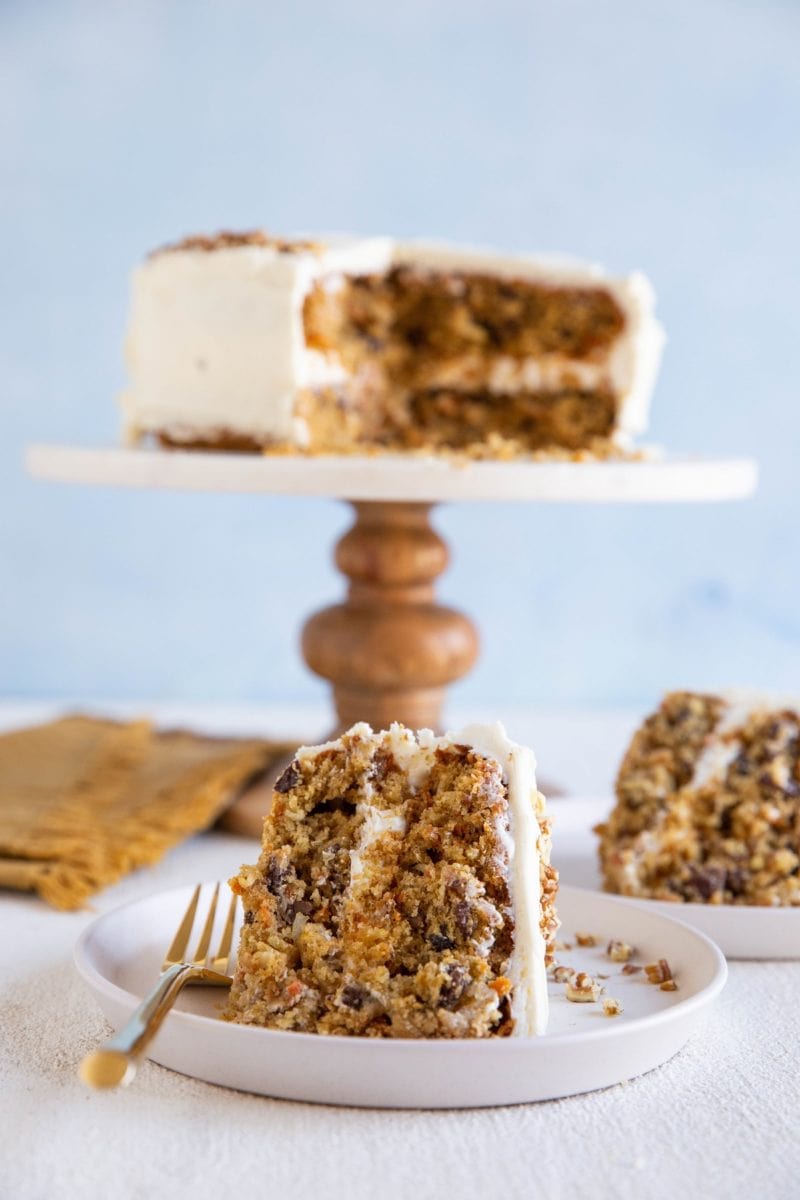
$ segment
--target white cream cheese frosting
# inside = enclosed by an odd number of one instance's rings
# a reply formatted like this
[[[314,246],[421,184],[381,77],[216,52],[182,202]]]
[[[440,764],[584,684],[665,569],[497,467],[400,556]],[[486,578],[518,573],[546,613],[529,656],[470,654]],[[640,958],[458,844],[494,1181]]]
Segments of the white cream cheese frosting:
[[[615,437],[622,445],[644,430],[665,335],[654,315],[654,292],[641,273],[614,279],[597,266],[555,256],[512,256],[436,243],[398,243],[387,237],[359,238],[336,234],[316,243],[245,243],[201,248],[191,244],[154,254],[134,271],[126,351],[129,385],[120,399],[127,436],[150,432],[166,433],[177,442],[223,433],[305,447],[309,439],[308,427],[295,410],[300,392],[345,382],[347,377],[335,356],[322,354],[305,345],[302,304],[318,282],[335,289],[346,276],[383,272],[398,264],[439,271],[471,271],[530,280],[551,286],[604,287],[625,316],[625,327],[610,351],[597,361],[576,361],[557,353],[519,360],[501,356],[491,369],[487,386],[495,392],[607,387],[619,398]],[[447,363],[433,386],[454,386]]]
[[[390,258],[390,242],[386,239],[339,239],[314,250],[285,251],[273,245],[247,244],[209,248],[180,247],[156,253],[139,266],[133,276],[126,358],[130,383],[120,399],[127,433],[134,436],[141,432],[166,431],[177,440],[192,440],[201,431],[230,433],[303,445],[308,434],[294,411],[298,389],[342,380],[341,367],[306,347],[302,323],[303,301],[318,277],[385,270]]]
[[[511,1011],[515,1021],[514,1034],[522,1036],[536,1036],[546,1032],[549,1008],[545,959],[546,947],[540,924],[541,912],[541,830],[538,818],[543,809],[544,801],[536,786],[536,761],[532,750],[510,741],[500,722],[488,726],[473,725],[458,733],[448,734],[445,739],[471,746],[480,754],[498,761],[507,784],[510,824],[508,849],[512,901],[515,925],[514,946],[510,968],[510,977],[514,986]]]

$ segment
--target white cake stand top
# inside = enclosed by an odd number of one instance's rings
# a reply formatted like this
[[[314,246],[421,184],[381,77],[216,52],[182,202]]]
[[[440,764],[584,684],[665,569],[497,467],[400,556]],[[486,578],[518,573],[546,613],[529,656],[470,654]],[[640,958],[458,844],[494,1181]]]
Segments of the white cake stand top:
[[[757,466],[753,460],[676,457],[630,462],[470,462],[462,465],[443,459],[383,455],[365,456],[281,456],[117,447],[96,448],[50,445],[29,446],[25,459],[31,476],[55,482],[182,490],[331,497],[359,501],[384,501],[666,502],[714,502],[744,499],[753,494],[757,483]]]

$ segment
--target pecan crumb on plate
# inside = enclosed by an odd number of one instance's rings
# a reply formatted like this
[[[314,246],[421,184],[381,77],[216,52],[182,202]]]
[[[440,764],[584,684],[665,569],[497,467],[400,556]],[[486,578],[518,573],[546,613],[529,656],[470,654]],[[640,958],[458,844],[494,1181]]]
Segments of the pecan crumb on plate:
[[[599,984],[588,974],[580,971],[573,979],[566,982],[565,993],[568,1000],[577,1003],[587,1003],[596,1001],[599,997],[602,990]]]
[[[627,943],[618,939],[611,939],[608,944],[606,951],[609,958],[616,962],[628,962],[634,953],[634,948]]]
[[[669,991],[677,990],[677,985],[674,980],[671,969],[666,959],[661,958],[656,962],[648,964],[644,968],[648,981],[652,984],[661,986],[662,990]]]

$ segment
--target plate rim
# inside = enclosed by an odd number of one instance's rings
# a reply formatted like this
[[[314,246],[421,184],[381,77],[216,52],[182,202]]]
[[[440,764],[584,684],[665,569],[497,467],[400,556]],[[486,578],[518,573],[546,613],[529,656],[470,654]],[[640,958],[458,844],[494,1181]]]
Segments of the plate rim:
[[[547,1033],[534,1037],[482,1038],[391,1038],[377,1039],[335,1034],[324,1035],[227,1022],[201,1014],[178,1009],[171,1009],[167,1019],[193,1027],[203,1028],[224,1026],[235,1037],[260,1035],[302,1047],[315,1045],[359,1047],[369,1048],[379,1041],[382,1053],[401,1053],[404,1046],[435,1048],[437,1053],[487,1053],[477,1047],[494,1047],[493,1053],[511,1053],[522,1045],[529,1049],[542,1044],[578,1045],[647,1031],[651,1026],[664,1026],[690,1017],[699,1009],[711,1004],[725,987],[729,975],[727,959],[714,940],[692,925],[662,913],[644,909],[627,898],[565,884],[561,890],[577,896],[601,897],[612,905],[647,913],[650,918],[679,926],[682,932],[700,944],[714,962],[714,970],[708,982],[697,991],[657,1012],[575,1032]],[[82,931],[74,946],[73,961],[80,976],[92,992],[98,991],[117,1004],[124,1002],[131,1012],[142,998],[110,980],[98,970],[90,956],[89,946],[99,927],[125,910],[138,907],[144,902],[180,893],[189,895],[194,885],[184,884],[130,900],[99,915]],[[201,886],[214,885],[218,880],[205,880]],[[365,1048],[354,1052],[365,1054]]]

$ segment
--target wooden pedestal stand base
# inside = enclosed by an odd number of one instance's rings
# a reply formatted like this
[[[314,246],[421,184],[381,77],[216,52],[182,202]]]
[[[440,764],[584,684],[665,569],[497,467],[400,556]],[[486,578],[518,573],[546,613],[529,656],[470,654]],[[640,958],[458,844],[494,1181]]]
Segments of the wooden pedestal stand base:
[[[357,721],[366,721],[378,730],[396,720],[412,728],[439,728],[445,688],[470,670],[478,653],[478,634],[473,624],[462,613],[435,603],[434,581],[448,566],[448,547],[430,524],[431,504],[400,502],[354,502],[355,524],[337,543],[335,562],[350,582],[346,601],[313,614],[304,627],[302,645],[304,657],[311,670],[332,683],[339,729],[345,729]]]
[[[439,728],[446,687],[469,671],[478,653],[478,632],[468,617],[435,601],[434,582],[450,561],[447,545],[430,524],[431,504],[402,502],[354,502],[355,523],[336,545],[335,564],[350,581],[346,600],[312,615],[303,629],[302,648],[308,667],[332,683],[339,732],[362,720],[379,730],[398,720],[411,728]],[[272,784],[290,760],[275,765],[266,778],[240,797],[220,822],[232,832],[258,837],[271,799]]]
[[[553,462],[479,462],[455,465],[443,460],[399,455],[341,456],[244,455],[145,448],[34,446],[25,455],[32,476],[62,482],[168,489],[353,498],[356,523],[337,545],[336,562],[351,583],[346,601],[313,615],[303,631],[303,651],[310,668],[332,683],[339,729],[363,719],[380,729],[396,719],[412,727],[439,727],[444,689],[469,669],[477,654],[477,634],[472,624],[460,613],[435,603],[434,582],[447,565],[448,549],[429,523],[431,504],[408,499],[423,496],[429,501],[480,501],[618,503],[721,501],[746,498],[755,490],[757,471],[753,461],[683,458],[577,463]],[[270,793],[268,780],[237,802],[226,817],[229,829],[258,836]]]

